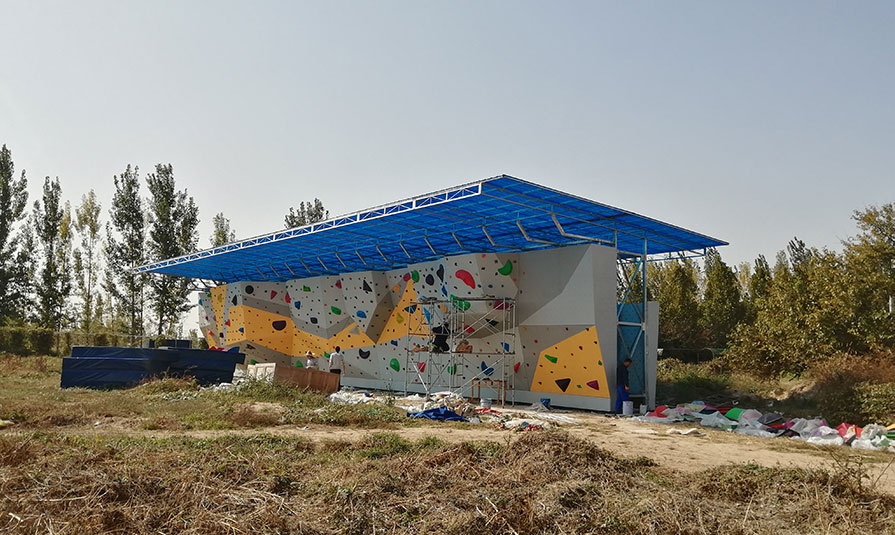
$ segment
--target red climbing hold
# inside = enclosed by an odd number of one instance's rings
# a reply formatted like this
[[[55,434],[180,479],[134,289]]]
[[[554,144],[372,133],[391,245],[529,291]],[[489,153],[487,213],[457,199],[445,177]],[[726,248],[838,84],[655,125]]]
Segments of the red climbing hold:
[[[593,380],[586,383],[588,387],[590,387],[596,390],[599,390],[599,384],[597,380]]]
[[[455,276],[469,286],[470,288],[475,289],[476,287],[475,281],[472,275],[468,271],[460,269],[456,271]]]
[[[291,298],[289,293],[287,292],[286,291],[285,298],[285,302],[287,303],[291,303]]]
[[[517,362],[513,367],[514,373],[518,373],[521,363],[522,362]]]
[[[271,290],[270,295],[270,299],[274,299],[278,292],[276,291]]]
[[[405,282],[410,280],[411,279],[411,275],[412,274],[408,273],[403,276],[403,279]]]
[[[341,279],[340,279],[336,281],[335,286],[336,288],[341,289],[342,289],[342,284]]]
[[[231,322],[230,324],[230,320],[228,320],[223,323],[227,326],[230,326]]]

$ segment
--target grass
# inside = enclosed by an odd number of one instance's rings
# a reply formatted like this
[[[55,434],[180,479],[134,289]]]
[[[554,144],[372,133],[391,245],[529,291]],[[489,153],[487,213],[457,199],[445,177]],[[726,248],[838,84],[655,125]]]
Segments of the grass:
[[[370,427],[397,426],[407,420],[402,410],[384,405],[362,405],[352,406],[331,404],[323,395],[282,385],[263,382],[249,382],[236,389],[224,391],[201,390],[192,379],[160,378],[132,388],[120,390],[60,389],[61,359],[52,357],[23,357],[0,355],[0,418],[10,420],[23,427],[45,429],[66,426],[103,425],[154,430],[201,430],[251,428],[285,424],[321,424],[341,426]]]
[[[500,534],[507,533],[779,533],[798,525],[800,533],[824,532],[831,524],[846,532],[884,533],[894,529],[895,498],[877,493],[851,476],[820,470],[772,469],[744,464],[687,475],[669,472],[640,459],[624,459],[559,431],[523,434],[513,443],[477,442],[446,444],[432,437],[412,442],[389,433],[374,433],[359,441],[315,444],[302,439],[255,435],[206,440],[182,438],[151,439],[112,435],[84,437],[45,433],[0,436],[0,532],[9,533],[293,533],[348,534],[377,532],[390,533]]]

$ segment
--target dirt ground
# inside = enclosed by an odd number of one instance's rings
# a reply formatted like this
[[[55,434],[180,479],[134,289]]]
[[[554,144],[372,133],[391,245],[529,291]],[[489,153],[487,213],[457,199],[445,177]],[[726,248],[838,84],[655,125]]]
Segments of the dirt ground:
[[[823,447],[784,438],[767,439],[698,427],[703,436],[668,434],[669,429],[687,430],[693,426],[682,424],[664,425],[639,423],[626,419],[592,413],[574,411],[561,414],[575,419],[574,423],[560,423],[559,427],[576,437],[586,439],[613,453],[627,457],[647,457],[666,469],[690,472],[736,463],[748,463],[769,467],[824,467],[834,470],[841,468],[841,463],[863,463],[877,489],[895,495],[895,455],[884,452],[868,452],[845,447]],[[413,441],[432,435],[447,442],[516,440],[521,433],[497,428],[487,424],[458,427],[436,422],[425,422],[418,426],[383,429],[365,429],[319,425],[284,425],[246,429],[214,430],[135,430],[128,422],[109,419],[88,427],[68,427],[64,432],[74,434],[121,434],[157,437],[187,436],[197,438],[208,438],[232,435],[250,435],[299,436],[315,442],[340,441],[357,442],[370,434],[385,431]],[[541,416],[536,413],[528,413],[533,420]]]

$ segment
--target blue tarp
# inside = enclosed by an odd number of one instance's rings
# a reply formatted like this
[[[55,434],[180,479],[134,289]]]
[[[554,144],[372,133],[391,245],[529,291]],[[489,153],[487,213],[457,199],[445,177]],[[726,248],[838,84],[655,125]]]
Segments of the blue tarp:
[[[166,375],[174,377],[193,376],[199,384],[212,384],[232,381],[235,365],[244,361],[246,355],[242,353],[174,348],[160,348],[156,349],[140,348],[100,347],[77,346],[72,348],[72,356],[63,359],[61,384],[62,388],[75,387],[102,387],[107,388],[131,386],[153,376]]]
[[[468,420],[446,407],[438,407],[440,408],[431,409],[414,413],[407,412],[407,416],[413,418],[422,418],[434,420],[457,421],[467,422]]]

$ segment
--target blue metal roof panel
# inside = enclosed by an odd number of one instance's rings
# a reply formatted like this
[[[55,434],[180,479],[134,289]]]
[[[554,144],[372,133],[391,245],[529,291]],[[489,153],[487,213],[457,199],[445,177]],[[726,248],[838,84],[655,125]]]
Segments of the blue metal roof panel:
[[[694,251],[727,244],[722,241],[633,213],[508,176],[504,175],[334,218],[304,227],[282,230],[203,251],[138,267],[138,271],[230,282],[241,280],[286,280],[317,275],[398,268],[439,257],[480,252],[515,252],[595,242],[617,247],[621,255],[640,255],[645,246],[648,254]]]

